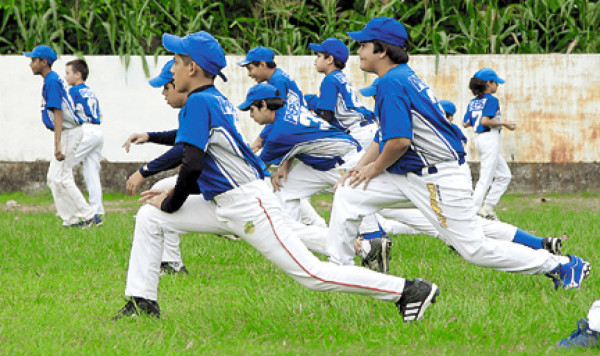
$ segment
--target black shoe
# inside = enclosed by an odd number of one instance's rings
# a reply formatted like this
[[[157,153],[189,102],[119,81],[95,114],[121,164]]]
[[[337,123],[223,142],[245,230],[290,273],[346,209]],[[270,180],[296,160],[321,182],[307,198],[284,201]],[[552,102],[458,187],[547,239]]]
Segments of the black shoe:
[[[373,270],[378,271],[382,273],[387,273],[389,266],[390,255],[392,244],[391,240],[386,236],[380,238],[370,239],[368,240],[371,246],[371,250],[367,255],[362,261],[362,265]]]
[[[160,276],[168,274],[170,275],[175,274],[189,274],[187,269],[184,265],[177,262],[162,262],[160,268]]]
[[[157,302],[137,297],[132,297],[122,309],[118,313],[112,320],[118,320],[122,318],[135,317],[143,315],[152,316],[160,319],[160,308]]]
[[[438,286],[418,278],[416,278],[411,285],[405,288],[401,298],[396,304],[399,309],[400,313],[403,317],[404,322],[409,322],[419,320],[421,320],[425,311],[431,304],[436,302],[436,297],[440,294]]]
[[[558,256],[562,255],[561,251],[562,247],[562,242],[561,238],[555,238],[547,237],[549,238],[544,238],[542,242],[543,248],[553,254]]]

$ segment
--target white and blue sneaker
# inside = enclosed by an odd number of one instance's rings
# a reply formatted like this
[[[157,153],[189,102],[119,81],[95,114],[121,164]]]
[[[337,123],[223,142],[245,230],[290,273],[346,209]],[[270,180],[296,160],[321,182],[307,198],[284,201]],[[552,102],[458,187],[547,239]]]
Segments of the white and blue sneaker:
[[[568,255],[570,262],[559,266],[556,272],[546,274],[553,279],[556,290],[560,287],[566,290],[575,289],[579,288],[584,279],[587,278],[591,270],[591,264],[579,257],[574,255]]]
[[[585,318],[581,318],[577,323],[577,329],[571,333],[569,337],[562,340],[558,343],[557,347],[566,349],[583,348],[599,348],[598,339],[598,332],[590,329],[588,322]]]

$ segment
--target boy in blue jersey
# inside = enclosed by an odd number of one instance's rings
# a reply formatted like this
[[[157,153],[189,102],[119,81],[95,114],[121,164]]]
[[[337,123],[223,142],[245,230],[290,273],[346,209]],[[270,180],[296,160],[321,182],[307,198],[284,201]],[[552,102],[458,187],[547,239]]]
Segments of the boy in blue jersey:
[[[197,32],[182,38],[167,34],[163,35],[163,43],[167,49],[175,53],[173,71],[175,88],[181,92],[188,92],[189,96],[183,108],[176,140],[184,145],[182,163],[176,185],[171,191],[150,193],[145,196],[149,204],[170,214],[185,208],[184,203],[190,194],[202,193],[203,197],[213,203],[218,220],[226,224],[231,233],[238,235],[299,283],[311,289],[322,291],[341,291],[363,294],[379,299],[396,303],[406,322],[422,318],[425,309],[432,303],[439,292],[437,286],[421,280],[408,281],[402,278],[377,273],[367,269],[349,266],[337,266],[321,261],[307,250],[294,231],[292,221],[283,211],[277,199],[265,181],[264,166],[251,150],[238,129],[235,108],[214,86],[214,79],[217,75],[226,80],[221,71],[226,65],[224,52],[216,39],[206,32]],[[158,273],[162,248],[161,237],[141,230],[134,238],[127,282],[126,294],[132,298],[117,317],[147,314],[159,317],[160,311],[157,301]]]
[[[475,187],[473,195],[479,215],[489,219],[497,219],[494,209],[499,200],[510,184],[511,172],[501,153],[501,145],[500,132],[503,127],[511,131],[516,128],[516,124],[512,122],[502,122],[501,113],[498,99],[492,95],[496,93],[498,86],[504,82],[492,69],[484,68],[476,72],[469,85],[474,97],[470,102],[463,120],[463,127],[472,126],[476,134],[475,145],[480,157],[480,172],[479,179]]]
[[[81,125],[83,121],[78,115],[64,83],[56,72],[52,71],[51,66],[57,58],[56,53],[49,47],[45,45],[39,45],[30,52],[24,52],[25,56],[31,58],[30,67],[34,75],[41,75],[44,79],[42,94],[42,121],[48,129],[54,132],[54,156],[50,163],[47,178],[48,185],[51,189],[57,211],[63,222],[63,226],[70,227],[86,227],[92,225],[99,225],[103,222],[88,204],[75,183],[73,175],[73,170],[76,150],[82,138],[82,130]]]
[[[365,150],[369,147],[378,128],[374,120],[373,112],[365,108],[359,100],[355,89],[342,70],[344,69],[349,56],[349,50],[343,42],[336,38],[328,38],[322,44],[310,43],[310,49],[318,53],[315,62],[315,67],[318,72],[326,75],[320,86],[319,99],[316,105],[316,112],[326,121],[344,130],[357,140]]]
[[[82,126],[83,134],[83,138],[77,149],[76,153],[75,166],[82,162],[82,170],[84,179],[89,195],[89,202],[97,215],[104,215],[104,208],[102,202],[102,188],[100,178],[100,171],[101,167],[100,162],[102,158],[102,150],[104,142],[104,135],[100,125],[102,117],[97,97],[85,83],[89,73],[89,69],[86,62],[80,59],[76,59],[67,63],[65,79],[68,85],[70,85],[69,93],[73,101],[77,113],[84,121]]]
[[[374,213],[384,208],[417,207],[439,232],[443,241],[454,247],[463,258],[476,265],[503,271],[525,274],[545,274],[552,278],[556,288],[576,289],[590,272],[590,264],[577,256],[556,256],[543,249],[535,250],[513,242],[496,240],[485,237],[481,223],[477,217],[468,181],[460,170],[465,154],[461,143],[444,114],[442,107],[429,88],[412,70],[407,64],[409,57],[407,52],[408,36],[403,24],[391,18],[379,17],[371,20],[362,31],[348,33],[350,37],[360,42],[358,53],[363,71],[377,74],[380,79],[377,86],[375,114],[381,122],[380,144],[371,146],[358,164],[342,178],[335,193],[330,223],[329,250],[330,260],[339,264],[353,264],[353,239],[356,233],[360,216]]]

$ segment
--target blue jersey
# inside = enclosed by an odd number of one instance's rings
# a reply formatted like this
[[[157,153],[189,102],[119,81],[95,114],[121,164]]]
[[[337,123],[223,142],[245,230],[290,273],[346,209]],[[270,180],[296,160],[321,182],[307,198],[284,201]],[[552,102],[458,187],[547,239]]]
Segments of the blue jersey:
[[[62,127],[67,129],[81,125],[83,121],[77,114],[72,99],[68,94],[66,85],[56,72],[50,71],[44,79],[44,82],[42,90],[42,103],[41,108],[42,120],[45,126],[50,130],[54,130],[54,117],[52,109],[61,109],[63,121]]]
[[[266,141],[260,156],[263,161],[269,164],[280,164],[294,157],[315,169],[321,171],[327,171],[344,162],[342,157],[350,153],[360,151],[360,146],[356,140],[340,129],[331,125],[318,116],[312,113],[305,107],[296,102],[284,106],[284,114],[278,111],[270,133]]]
[[[471,100],[467,108],[463,121],[471,125],[476,133],[481,133],[491,131],[490,127],[481,125],[481,117],[489,117],[496,121],[501,121],[501,113],[498,99],[489,93],[486,93],[481,96],[476,97]],[[498,127],[499,131],[502,127]]]
[[[388,168],[391,173],[402,174],[419,171],[424,167],[431,166],[441,162],[463,159],[465,154],[462,144],[446,118],[442,107],[427,85],[421,81],[411,68],[405,64],[400,64],[390,70],[380,78],[377,89],[375,109],[375,115],[379,118],[381,126],[381,135],[380,152],[382,151],[387,140],[395,138],[407,138],[411,140],[411,144],[406,153],[397,161]]]
[[[74,103],[77,114],[86,121],[95,124],[100,124],[102,117],[97,97],[85,83],[81,83],[70,88],[69,93]]]
[[[358,124],[363,126],[373,122],[374,115],[371,111],[365,108],[359,100],[354,87],[348,80],[345,74],[340,70],[336,70],[326,75],[321,84],[319,99],[315,109],[323,111],[326,110],[334,113],[334,120],[333,124],[347,130],[352,126]]]
[[[213,85],[201,91],[192,93],[188,98],[179,117],[179,127],[175,143],[186,143],[196,146],[205,152],[202,170],[197,182],[200,190],[206,200],[211,200],[214,196],[259,179],[264,179],[265,166],[251,150],[249,146],[242,136],[238,127],[239,122],[235,107]]]
[[[461,129],[455,124],[451,123],[451,125],[456,134],[461,142],[465,144],[467,143],[467,139],[464,135]]]
[[[280,97],[286,100],[286,102],[299,102],[302,106],[307,106],[302,92],[299,88],[297,84],[291,76],[279,68],[276,68],[274,72],[266,83],[274,86],[280,93]],[[266,139],[271,129],[271,125],[267,124],[260,134],[260,137],[264,140]],[[283,108],[278,110],[282,112],[283,115]]]

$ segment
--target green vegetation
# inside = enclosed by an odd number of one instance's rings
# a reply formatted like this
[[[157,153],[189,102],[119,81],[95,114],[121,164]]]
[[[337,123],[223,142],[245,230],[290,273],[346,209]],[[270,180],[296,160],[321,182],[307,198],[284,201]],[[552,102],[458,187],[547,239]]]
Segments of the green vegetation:
[[[312,292],[295,283],[244,242],[235,242],[209,235],[189,234],[182,236],[182,253],[190,274],[186,276],[164,276],[161,281],[159,298],[163,320],[144,318],[114,322],[108,320],[124,305],[123,294],[136,209],[130,197],[113,195],[108,203],[123,201],[123,205],[109,206],[104,226],[87,230],[64,229],[52,211],[3,210],[0,216],[0,254],[2,258],[0,278],[0,354],[125,354],[129,355],[200,354],[252,354],[381,355],[411,354],[448,355],[565,354],[551,347],[574,330],[576,322],[599,296],[600,281],[596,268],[579,291],[554,291],[551,280],[543,276],[525,276],[488,270],[469,265],[439,241],[425,236],[395,236],[390,273],[410,278],[423,277],[440,285],[442,293],[437,303],[428,310],[422,323],[403,324],[394,306],[377,300],[354,295]],[[599,194],[588,195],[553,195],[543,203],[538,196],[514,195],[503,198],[497,212],[503,220],[537,232],[538,236],[555,236],[567,231],[572,238],[564,244],[566,252],[583,256],[596,266],[600,260]],[[48,208],[48,199],[10,195],[24,207]],[[331,197],[323,194],[312,201],[325,217]]]
[[[368,20],[377,16],[393,16],[407,25],[413,44],[413,53],[432,54],[540,53],[587,53],[600,51],[600,3],[596,1],[576,0],[473,1],[441,0],[434,1],[374,0],[228,0],[218,2],[207,0],[5,0],[0,3],[0,54],[18,54],[41,43],[49,44],[59,52],[91,55],[110,54],[123,56],[165,53],[160,41],[162,33],[168,32],[180,35],[201,30],[209,31],[219,39],[228,54],[240,54],[257,45],[269,46],[281,54],[309,54],[308,44],[333,36],[348,40],[346,32],[361,29]]]

